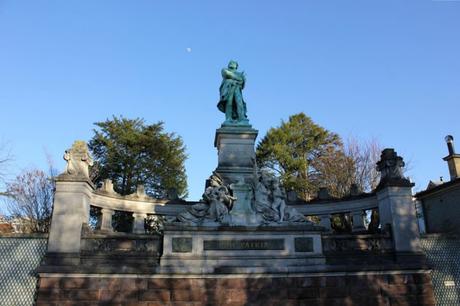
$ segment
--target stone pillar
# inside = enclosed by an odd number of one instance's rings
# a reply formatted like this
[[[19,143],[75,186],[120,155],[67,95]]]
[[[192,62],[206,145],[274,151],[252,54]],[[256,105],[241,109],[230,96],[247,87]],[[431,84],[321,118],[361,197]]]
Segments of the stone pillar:
[[[114,210],[110,209],[103,208],[101,211],[102,214],[101,219],[100,230],[105,231],[111,232],[113,231],[112,222],[112,217],[114,213]]]
[[[331,215],[321,215],[320,218],[320,226],[324,227],[329,233],[332,229],[331,224]]]
[[[410,187],[405,187],[389,186],[381,189],[377,193],[377,197],[379,205],[379,215],[382,228],[386,228],[389,226],[391,229],[396,251],[401,252],[421,252],[419,237],[419,232],[414,202],[412,200],[412,193]]]
[[[413,185],[408,179],[403,176],[402,166],[404,168],[404,163],[401,157],[397,156],[396,152],[392,149],[385,149],[382,153],[381,159],[377,164],[377,168],[381,173],[381,180],[377,188],[377,197],[379,208],[379,216],[382,229],[390,228],[394,242],[396,252],[403,253],[417,253],[421,252],[421,248],[419,238],[419,232],[414,202],[411,189]]]
[[[133,213],[134,222],[133,227],[133,233],[138,234],[144,234],[145,232],[145,219],[147,218],[147,214],[139,213]]]
[[[366,231],[364,220],[364,216],[365,216],[364,212],[360,210],[361,211],[355,211],[351,213],[352,217],[352,224],[353,224],[352,228],[352,232],[361,232]]]
[[[88,166],[92,165],[92,160],[90,156],[85,142],[81,141],[76,141],[70,149],[66,151],[64,158],[67,162],[66,171],[56,178],[56,187],[52,219],[48,242],[48,253],[73,253],[78,254],[80,251],[80,243],[82,228],[83,224],[89,223],[89,215],[90,203],[94,187],[89,178]]]
[[[237,183],[243,176],[245,183],[251,183],[254,177],[255,155],[254,146],[258,131],[248,126],[225,126],[216,130],[216,134],[214,144],[218,151],[218,164],[216,171],[223,179],[225,184]]]

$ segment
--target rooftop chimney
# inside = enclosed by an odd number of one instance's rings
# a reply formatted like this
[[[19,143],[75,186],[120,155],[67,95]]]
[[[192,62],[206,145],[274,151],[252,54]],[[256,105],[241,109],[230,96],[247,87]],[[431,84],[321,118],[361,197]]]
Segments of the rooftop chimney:
[[[454,144],[453,142],[454,140],[453,136],[449,135],[445,136],[445,140],[447,144],[449,155],[443,158],[443,160],[447,161],[450,175],[450,181],[454,180],[459,177],[460,171],[460,155],[455,153]]]
[[[447,135],[445,138],[446,143],[447,143],[449,155],[454,155],[455,153],[453,142],[454,139],[452,135]]]

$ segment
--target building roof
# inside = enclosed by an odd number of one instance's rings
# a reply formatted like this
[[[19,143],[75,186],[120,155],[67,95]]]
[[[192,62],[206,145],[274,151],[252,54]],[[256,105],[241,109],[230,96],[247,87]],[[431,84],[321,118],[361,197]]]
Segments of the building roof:
[[[428,185],[426,190],[416,193],[415,196],[417,198],[423,198],[430,195],[449,189],[456,186],[460,187],[460,178],[455,179],[448,182],[435,182],[431,181]]]
[[[445,182],[443,181],[434,181],[430,180],[427,186],[426,190],[431,189],[438,186],[443,184]]]

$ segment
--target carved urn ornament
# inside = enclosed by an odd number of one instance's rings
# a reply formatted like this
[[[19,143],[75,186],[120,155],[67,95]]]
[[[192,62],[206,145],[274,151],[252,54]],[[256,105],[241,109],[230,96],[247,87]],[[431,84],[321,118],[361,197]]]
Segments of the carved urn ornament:
[[[81,141],[75,141],[71,148],[65,151],[63,158],[67,163],[65,172],[60,175],[61,178],[66,178],[85,179],[89,179],[89,167],[94,165],[93,160],[89,152],[86,142],[79,140]]]

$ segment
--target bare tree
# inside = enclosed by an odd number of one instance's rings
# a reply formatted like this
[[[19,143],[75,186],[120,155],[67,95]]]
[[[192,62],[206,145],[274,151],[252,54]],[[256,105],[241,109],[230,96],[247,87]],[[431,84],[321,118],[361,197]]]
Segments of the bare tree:
[[[354,162],[354,181],[360,192],[372,192],[377,186],[380,179],[380,175],[376,168],[376,164],[380,159],[382,148],[381,144],[374,137],[368,140],[360,141],[354,137],[348,137],[346,145],[346,153]],[[378,230],[379,224],[379,215],[377,209],[373,209],[369,215],[368,213],[368,228],[369,232],[374,232]]]
[[[354,137],[349,137],[344,145],[337,147],[341,150],[325,150],[322,155],[318,156],[312,163],[318,171],[318,183],[329,190],[330,195],[338,198],[350,195],[352,183],[357,186],[359,192],[370,192],[375,189],[379,181],[379,173],[376,169],[376,163],[380,160],[381,146],[375,138],[361,141]]]
[[[376,188],[380,178],[379,173],[376,169],[376,164],[379,160],[382,147],[378,141],[374,138],[367,140],[361,141],[354,137],[348,137],[345,148],[347,156],[353,160],[354,168],[353,181],[361,192],[370,192]]]
[[[312,176],[312,181],[319,187],[324,187],[328,189],[330,195],[337,198],[349,195],[351,186],[354,182],[355,163],[353,159],[344,152],[343,145],[339,144],[338,148],[328,148],[312,162],[313,167],[318,170],[316,176]]]
[[[12,218],[20,222],[22,232],[48,232],[50,225],[55,186],[53,177],[55,172],[51,167],[48,174],[41,170],[35,169],[26,170],[16,177],[13,181],[6,183],[6,192],[8,196],[6,200],[7,209]]]
[[[8,169],[9,165],[12,160],[12,156],[11,154],[9,145],[4,141],[1,141],[0,144],[0,184],[4,184],[8,173]],[[0,190],[0,196],[6,196],[7,192],[3,190]]]

